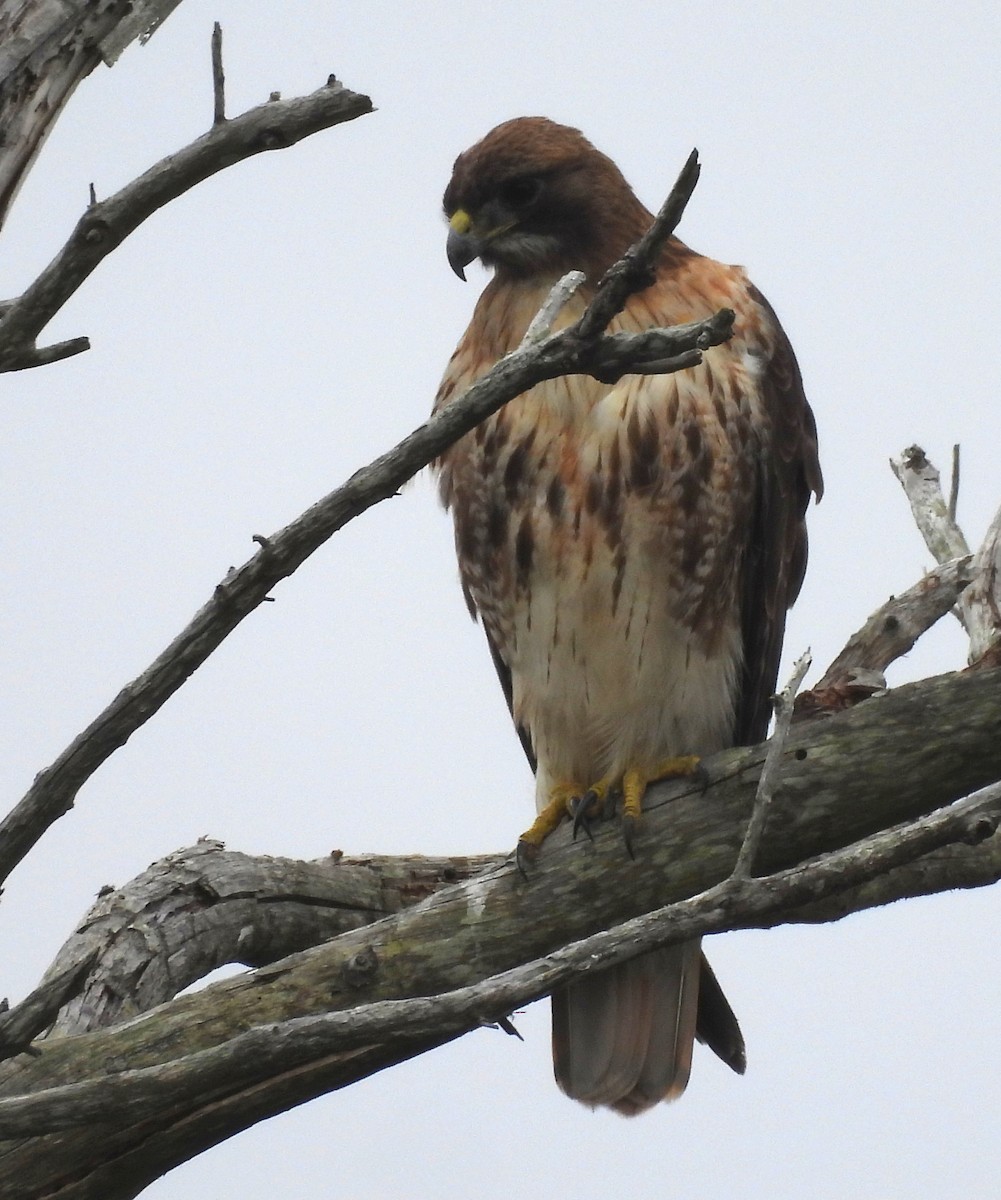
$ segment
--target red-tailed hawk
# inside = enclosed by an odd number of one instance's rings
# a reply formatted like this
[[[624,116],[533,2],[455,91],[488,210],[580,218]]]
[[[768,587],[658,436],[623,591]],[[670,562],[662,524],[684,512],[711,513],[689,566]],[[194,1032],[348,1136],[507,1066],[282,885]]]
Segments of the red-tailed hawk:
[[[631,331],[702,319],[727,306],[737,314],[731,340],[706,352],[701,366],[664,376],[632,375],[611,386],[581,375],[540,383],[455,444],[437,463],[442,501],[452,511],[462,585],[470,610],[480,618],[519,734],[536,771],[538,820],[524,838],[537,844],[566,808],[622,792],[624,813],[636,816],[645,786],[685,757],[765,738],[787,610],[799,591],[807,559],[804,513],[811,492],[821,495],[815,426],[792,349],[771,308],[740,268],[712,261],[672,238],[663,252],[654,285],[632,297],[609,329]],[[613,162],[573,129],[533,116],[505,122],[458,158],[444,198],[450,263],[458,274],[475,257],[495,271],[446,370],[435,407],[444,406],[516,346],[555,281],[572,268],[586,272],[586,282],[559,319],[558,327],[578,319],[603,273],[653,221]],[[557,1081],[575,1099],[632,1115],[685,1090],[696,1035],[741,1073],[745,1051],[737,1022],[695,941],[655,952],[569,987],[553,996],[553,1045]]]

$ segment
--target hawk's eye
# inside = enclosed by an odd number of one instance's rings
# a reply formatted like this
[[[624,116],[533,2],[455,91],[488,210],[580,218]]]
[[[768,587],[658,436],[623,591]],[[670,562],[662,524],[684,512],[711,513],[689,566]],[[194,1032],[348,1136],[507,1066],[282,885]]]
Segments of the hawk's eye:
[[[532,176],[523,176],[507,180],[499,187],[499,198],[509,207],[516,210],[524,209],[530,206],[538,197],[542,188],[542,182],[539,178]]]

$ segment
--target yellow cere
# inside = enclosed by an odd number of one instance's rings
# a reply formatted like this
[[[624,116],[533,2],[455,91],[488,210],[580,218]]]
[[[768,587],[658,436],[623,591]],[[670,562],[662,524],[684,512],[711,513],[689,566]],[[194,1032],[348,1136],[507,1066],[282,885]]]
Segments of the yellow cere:
[[[457,209],[448,222],[453,231],[459,234],[464,234],[468,232],[472,225],[472,220],[469,214],[463,209]]]

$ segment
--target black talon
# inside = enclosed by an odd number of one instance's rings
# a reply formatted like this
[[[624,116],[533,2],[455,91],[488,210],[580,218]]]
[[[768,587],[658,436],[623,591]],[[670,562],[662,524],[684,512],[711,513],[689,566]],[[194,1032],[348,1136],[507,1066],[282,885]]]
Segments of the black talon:
[[[499,1029],[508,1035],[516,1037],[519,1041],[524,1041],[524,1039],[513,1023],[511,1015],[499,1018],[496,1023]]]
[[[527,880],[529,876],[528,869],[535,861],[538,855],[539,847],[519,838],[516,848],[515,855],[516,865],[523,878]]]
[[[593,790],[589,790],[584,796],[573,797],[569,803],[569,808],[572,819],[572,835],[574,840],[582,827],[589,839],[593,842],[593,835],[590,828],[590,822],[589,811],[595,797]]]
[[[623,840],[630,859],[635,860],[636,856],[634,849],[634,837],[637,824],[637,818],[631,815],[623,815],[621,824]]]

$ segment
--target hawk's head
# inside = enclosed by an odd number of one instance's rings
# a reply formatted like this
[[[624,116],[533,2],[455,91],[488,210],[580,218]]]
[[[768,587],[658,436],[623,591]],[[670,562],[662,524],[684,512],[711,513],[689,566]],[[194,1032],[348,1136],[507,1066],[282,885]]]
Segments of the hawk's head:
[[[581,269],[594,279],[643,233],[652,219],[611,159],[597,150],[579,131],[541,117],[521,117],[499,125],[457,159],[442,203],[450,226],[447,249],[450,266],[464,280],[464,267],[476,258],[508,278]]]

